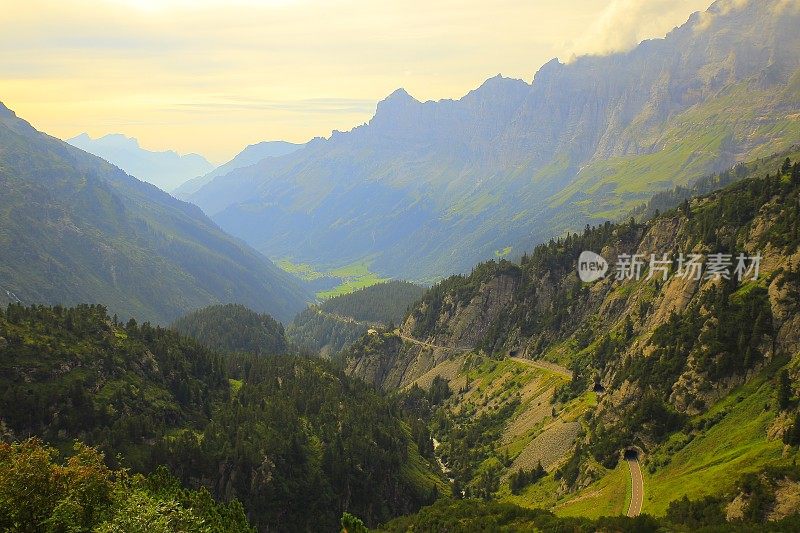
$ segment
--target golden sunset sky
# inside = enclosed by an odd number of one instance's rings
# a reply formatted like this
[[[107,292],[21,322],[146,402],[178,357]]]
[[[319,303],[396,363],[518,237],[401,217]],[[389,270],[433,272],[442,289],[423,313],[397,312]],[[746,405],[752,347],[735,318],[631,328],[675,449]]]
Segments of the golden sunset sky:
[[[86,131],[93,137],[115,132],[137,137],[146,149],[201,153],[217,164],[226,161],[246,145],[263,140],[305,141],[314,136],[328,136],[333,129],[346,130],[369,120],[378,101],[400,86],[419,100],[459,98],[496,73],[529,81],[541,65],[555,56],[565,61],[576,55],[629,49],[644,38],[661,37],[695,11],[706,9],[712,0],[263,0],[0,0],[0,100],[39,129],[65,139]]]

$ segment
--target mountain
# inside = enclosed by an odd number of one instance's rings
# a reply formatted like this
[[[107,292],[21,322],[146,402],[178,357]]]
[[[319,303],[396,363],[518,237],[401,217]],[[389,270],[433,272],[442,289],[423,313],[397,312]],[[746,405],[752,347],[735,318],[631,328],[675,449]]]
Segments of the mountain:
[[[180,155],[173,151],[154,152],[141,148],[137,140],[120,134],[109,134],[93,140],[86,132],[65,141],[66,142],[89,153],[96,155],[117,166],[127,173],[156,186],[165,191],[171,191],[188,180],[212,170],[214,166],[199,154]]]
[[[662,194],[656,203],[665,209],[644,222],[605,223],[540,245],[518,263],[502,260],[478,264],[469,275],[452,276],[428,290],[397,331],[379,330],[362,336],[340,359],[347,372],[381,388],[407,395],[438,444],[436,452],[455,488],[466,495],[552,510],[558,515],[595,518],[631,512],[629,493],[635,470],[643,471],[642,512],[688,523],[694,515],[699,525],[706,520],[765,523],[797,513],[794,499],[800,492],[800,412],[800,151],[796,148],[701,180],[703,191],[714,181],[724,188],[687,200],[676,190],[672,207]],[[584,251],[592,251],[608,261],[607,276],[583,282],[577,269]],[[427,406],[422,400],[436,386],[445,400],[438,409]],[[626,257],[644,262],[638,276],[624,266]],[[699,254],[702,268],[697,274],[688,265],[689,254]]]
[[[695,14],[664,38],[646,41],[629,52],[578,58],[566,64],[554,60],[541,67],[531,83],[497,76],[458,100],[419,102],[401,88],[381,102],[369,123],[327,139],[315,139],[296,152],[229,173],[187,196],[225,229],[272,257],[325,266],[367,262],[378,275],[424,281],[467,270],[477,261],[508,253],[518,255],[532,244],[622,214],[657,191],[687,184],[706,174],[791,146],[800,135],[800,36],[795,30],[800,21],[797,2],[718,0],[707,12]]]
[[[312,305],[296,316],[287,328],[287,337],[296,345],[305,347],[319,353],[324,357],[331,356],[349,345],[373,327],[401,323],[410,307],[423,296],[425,289],[418,285],[398,279],[366,287],[347,294],[331,298],[318,305]]]
[[[284,141],[266,141],[248,146],[231,160],[204,175],[188,180],[176,188],[172,192],[175,197],[185,199],[216,178],[227,174],[232,171],[253,165],[267,158],[285,155],[299,150],[303,145]]]
[[[141,182],[108,163],[38,131],[0,103],[0,219],[0,287],[22,302],[74,304],[89,302],[105,304],[115,313],[166,324],[188,311],[216,303],[237,302],[287,321],[299,311],[311,297],[295,284],[295,280],[252,249],[224,233],[196,207],[173,198],[152,185]]]
[[[196,340],[210,349],[226,352],[245,352],[258,355],[286,354],[287,346],[283,326],[268,315],[259,314],[239,304],[224,304],[211,306],[191,312],[172,323],[171,328],[180,333]]]

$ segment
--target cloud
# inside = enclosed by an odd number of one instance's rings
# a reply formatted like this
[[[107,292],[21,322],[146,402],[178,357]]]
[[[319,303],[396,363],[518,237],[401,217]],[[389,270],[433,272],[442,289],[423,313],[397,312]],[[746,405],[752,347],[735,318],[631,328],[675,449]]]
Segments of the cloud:
[[[672,29],[686,21],[689,13],[707,9],[711,0],[611,0],[606,7],[581,37],[574,41],[567,56],[590,55],[601,55],[630,50],[645,38],[662,37]]]
[[[727,15],[731,13],[742,9],[755,2],[768,5],[773,13],[779,14],[788,10],[800,10],[800,2],[797,0],[718,0],[711,10],[701,13],[699,20],[694,27],[695,31],[702,31],[708,28],[717,17]]]

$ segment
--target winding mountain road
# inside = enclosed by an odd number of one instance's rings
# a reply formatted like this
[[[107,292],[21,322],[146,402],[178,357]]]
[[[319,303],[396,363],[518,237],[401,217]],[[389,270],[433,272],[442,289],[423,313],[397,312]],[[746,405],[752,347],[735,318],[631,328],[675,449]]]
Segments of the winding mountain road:
[[[643,478],[638,457],[638,455],[635,457],[626,457],[625,459],[628,464],[630,470],[632,491],[631,492],[631,498],[627,513],[627,517],[637,517],[641,512],[643,501],[644,488],[643,485]]]
[[[630,471],[631,485],[631,499],[627,511],[627,517],[635,517],[640,515],[643,506],[644,486],[643,477],[639,460],[639,452],[629,453],[626,449],[625,458]],[[552,372],[572,380],[572,372],[568,369],[555,363],[547,361],[535,360],[518,357],[509,357],[509,359],[521,364]],[[474,351],[472,348],[450,347],[437,345],[408,336],[397,330],[394,332],[403,340],[425,348],[466,352]]]
[[[518,363],[555,373],[570,379],[572,378],[572,372],[568,369],[555,363],[547,361],[535,360],[518,357],[509,357],[509,359]],[[474,350],[474,348],[454,347],[442,346],[423,341],[406,335],[398,331],[394,332],[403,340],[417,345],[431,349],[448,350],[462,352],[469,352]]]
[[[408,336],[398,331],[396,331],[397,336],[403,340],[424,347],[432,349],[447,350],[462,352],[468,352],[473,351],[473,348],[454,347],[450,347],[437,345],[419,340],[415,338]]]

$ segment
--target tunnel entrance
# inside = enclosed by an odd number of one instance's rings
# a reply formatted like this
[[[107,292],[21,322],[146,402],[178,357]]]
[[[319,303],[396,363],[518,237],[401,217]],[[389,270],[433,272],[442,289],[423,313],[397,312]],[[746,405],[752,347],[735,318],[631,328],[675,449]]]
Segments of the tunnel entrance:
[[[595,382],[594,384],[593,391],[596,393],[603,393],[605,392],[605,388],[603,386],[600,382]]]
[[[510,350],[508,354],[510,358],[511,357],[516,357],[518,354],[518,350],[514,349],[515,350]]]
[[[624,459],[627,460],[638,460],[639,458],[639,453],[636,449],[630,448],[629,448],[624,451]]]

